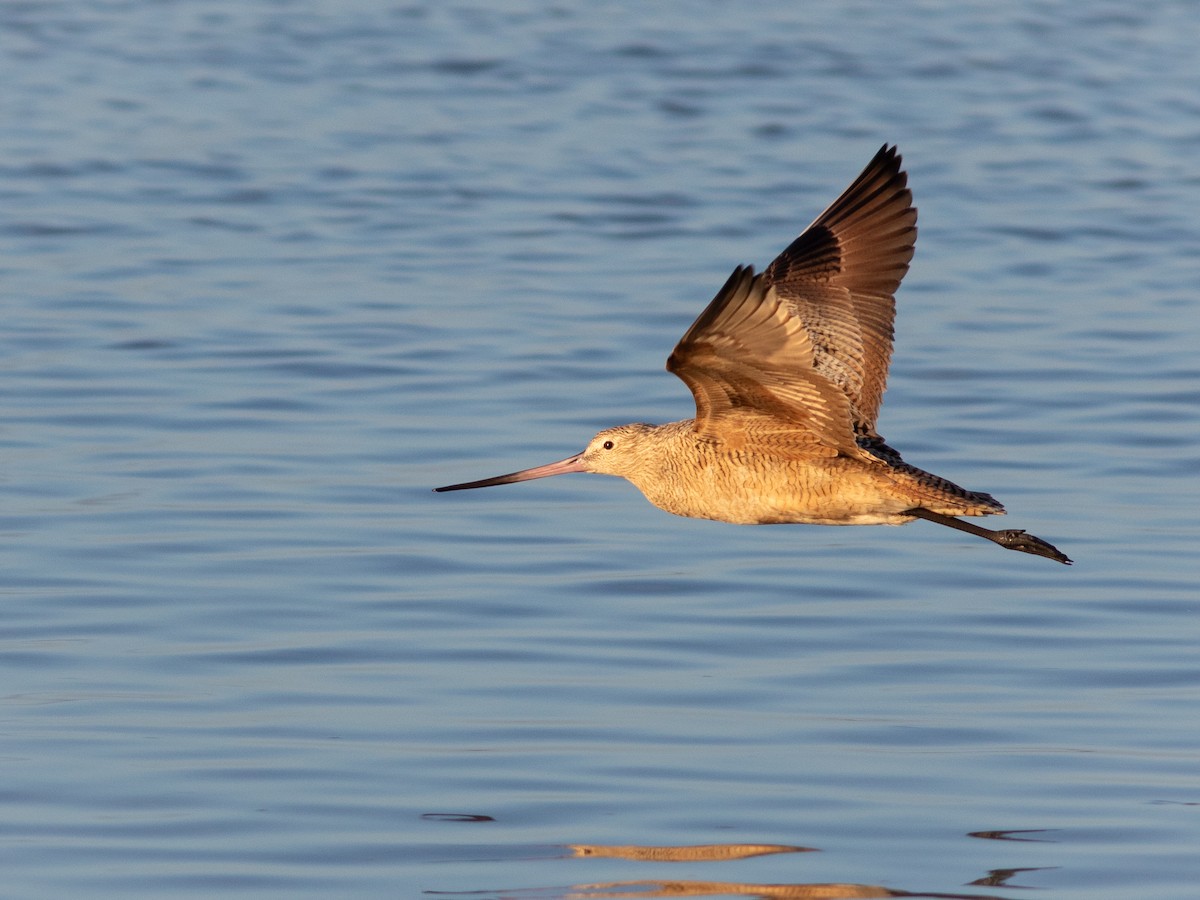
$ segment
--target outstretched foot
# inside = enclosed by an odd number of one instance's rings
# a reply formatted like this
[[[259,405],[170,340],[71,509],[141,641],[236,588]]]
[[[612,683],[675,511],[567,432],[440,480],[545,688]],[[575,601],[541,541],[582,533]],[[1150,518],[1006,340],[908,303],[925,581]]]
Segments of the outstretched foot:
[[[1024,552],[1054,560],[1070,566],[1073,561],[1052,545],[1045,541],[1020,529],[996,531],[922,508],[914,508],[906,511],[907,514],[972,534],[993,542],[1004,548]]]
[[[1021,529],[994,531],[991,539],[1001,546],[1007,549],[1022,551],[1054,560],[1067,565],[1071,565],[1073,561],[1051,544]]]

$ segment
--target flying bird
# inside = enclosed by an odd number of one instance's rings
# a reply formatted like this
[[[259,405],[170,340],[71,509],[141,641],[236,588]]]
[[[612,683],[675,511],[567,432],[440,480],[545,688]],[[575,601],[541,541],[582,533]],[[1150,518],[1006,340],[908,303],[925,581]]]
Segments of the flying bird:
[[[909,464],[875,431],[892,351],[895,293],[914,253],[917,213],[897,149],[885,145],[844,193],[761,273],[740,265],[675,346],[666,368],[685,382],[695,397],[696,417],[662,425],[632,424],[601,430],[581,452],[557,462],[496,477],[436,488],[440,492],[479,488],[577,472],[624,476],[653,504],[672,514],[741,524],[900,525],[920,518],[981,537],[1007,548],[1071,564],[1068,557],[1046,541],[1020,530],[991,530],[957,518],[1005,514],[1005,508],[989,494],[972,491]]]

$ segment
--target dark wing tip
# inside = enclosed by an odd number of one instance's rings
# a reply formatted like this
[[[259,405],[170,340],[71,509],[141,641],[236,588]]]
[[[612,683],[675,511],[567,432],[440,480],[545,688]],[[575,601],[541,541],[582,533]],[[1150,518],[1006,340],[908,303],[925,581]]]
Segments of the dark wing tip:
[[[780,286],[826,283],[839,284],[851,290],[876,295],[892,295],[907,271],[915,243],[917,214],[902,166],[902,159],[895,145],[885,144],[844,192],[766,268],[766,277],[771,282]]]

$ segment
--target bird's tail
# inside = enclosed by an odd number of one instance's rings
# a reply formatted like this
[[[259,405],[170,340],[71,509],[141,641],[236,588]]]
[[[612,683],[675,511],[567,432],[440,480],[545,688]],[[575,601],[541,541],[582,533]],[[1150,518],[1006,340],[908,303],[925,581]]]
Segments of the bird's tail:
[[[966,489],[946,479],[906,463],[898,452],[877,435],[859,435],[857,440],[860,447],[887,464],[892,474],[913,496],[914,505],[945,515],[981,516],[1006,514],[1003,505],[989,494]]]

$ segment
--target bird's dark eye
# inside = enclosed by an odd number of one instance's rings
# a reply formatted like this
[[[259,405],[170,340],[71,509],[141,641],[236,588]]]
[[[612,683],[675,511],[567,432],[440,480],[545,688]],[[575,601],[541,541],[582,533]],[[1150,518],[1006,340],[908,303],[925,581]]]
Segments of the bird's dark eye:
[[[603,445],[604,450],[609,450],[613,449],[614,445],[613,441],[609,440],[606,440]]]

